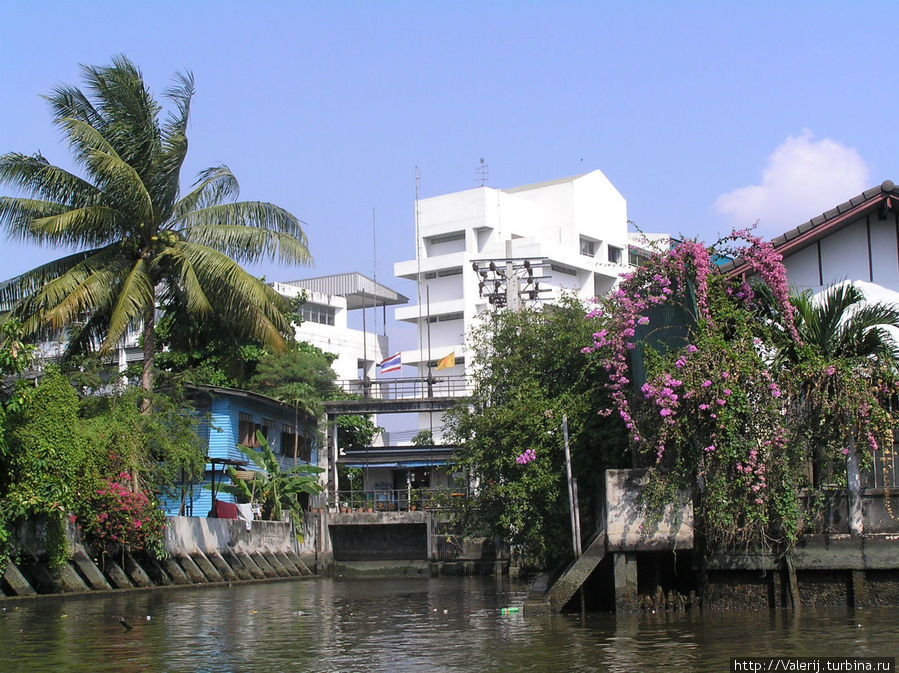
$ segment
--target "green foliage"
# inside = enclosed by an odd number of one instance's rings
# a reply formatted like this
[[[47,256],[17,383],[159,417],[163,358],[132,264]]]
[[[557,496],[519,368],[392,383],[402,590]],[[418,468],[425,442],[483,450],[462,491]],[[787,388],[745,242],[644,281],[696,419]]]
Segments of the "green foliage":
[[[155,360],[160,385],[165,386],[179,385],[183,382],[198,384],[241,388],[255,372],[257,363],[268,353],[257,340],[235,334],[224,321],[213,315],[202,321],[193,321],[185,308],[174,303],[156,324],[156,342],[163,350],[157,353]]]
[[[414,446],[429,446],[434,444],[433,433],[429,430],[421,430],[412,438],[411,443]]]
[[[0,492],[7,529],[13,522],[29,518],[46,518],[49,532],[48,548],[51,564],[59,564],[66,559],[65,538],[59,532],[66,513],[74,508],[85,489],[91,489],[103,464],[103,458],[79,419],[79,398],[58,369],[48,368],[42,382],[29,396],[25,406],[9,418],[8,451],[0,471]]]
[[[347,489],[353,492],[359,492],[363,490],[363,471],[361,468],[347,467],[342,465],[338,465],[338,480],[340,484],[345,484]]]
[[[446,428],[451,439],[461,446],[455,460],[478,485],[463,515],[469,531],[495,534],[510,540],[526,557],[543,564],[571,554],[565,469],[561,426],[563,413],[568,416],[573,469],[579,480],[585,532],[595,523],[590,516],[598,509],[592,499],[599,490],[604,469],[623,465],[627,459],[625,437],[619,425],[596,414],[596,406],[609,402],[594,361],[580,351],[595,329],[592,320],[584,318],[584,306],[574,297],[565,297],[558,305],[525,309],[519,312],[499,311],[487,315],[484,322],[469,337],[474,389],[474,406],[454,409],[448,415]],[[537,458],[522,463],[516,460],[530,449]]]
[[[300,221],[290,213],[268,202],[234,202],[239,187],[236,178],[224,164],[202,170],[188,194],[181,195],[180,171],[187,154],[187,130],[194,85],[193,75],[180,73],[164,95],[172,106],[165,120],[159,119],[163,107],[155,100],[137,67],[124,56],[115,56],[108,67],[83,66],[85,89],[61,85],[48,96],[54,123],[64,134],[83,177],[51,164],[44,156],[11,152],[0,156],[0,181],[24,196],[0,196],[0,223],[11,237],[33,243],[73,247],[77,252],[38,267],[0,285],[0,303],[14,305],[13,314],[23,320],[27,336],[35,338],[72,327],[68,353],[88,352],[98,343],[103,352],[111,351],[128,331],[140,325],[143,331],[144,363],[142,387],[153,389],[154,323],[157,305],[165,312],[176,307],[191,318],[183,326],[213,317],[241,338],[252,338],[273,349],[282,349],[292,333],[282,298],[261,280],[246,273],[240,265],[270,259],[302,265],[311,260]]]
[[[255,373],[246,383],[247,389],[260,393],[297,407],[306,419],[316,421],[324,411],[320,402],[333,396],[335,375],[330,366],[335,357],[306,342],[297,342],[282,352],[266,353],[258,362]]]
[[[9,450],[0,463],[0,554],[9,554],[12,544],[10,529],[15,522],[33,518],[47,519],[48,547],[51,563],[60,563],[66,559],[64,517],[69,512],[77,512],[88,542],[105,546],[110,540],[134,549],[161,550],[162,541],[162,513],[154,496],[136,492],[126,500],[111,505],[98,496],[99,491],[122,479],[110,475],[124,474],[130,489],[132,477],[124,471],[137,467],[144,484],[153,494],[170,490],[182,473],[196,479],[204,472],[203,444],[195,431],[197,420],[181,401],[131,388],[108,395],[93,394],[81,399],[65,377],[57,368],[49,367],[37,388],[28,396],[26,405],[8,417]],[[101,536],[96,517],[105,510],[110,520]],[[142,414],[139,407],[149,399],[151,414]],[[126,522],[134,524],[130,533]],[[113,521],[125,523],[111,527]]]
[[[219,487],[221,491],[232,494],[241,502],[259,503],[263,519],[281,521],[285,510],[290,514],[298,532],[301,528],[303,510],[298,498],[300,494],[319,494],[323,489],[316,476],[325,470],[314,465],[298,465],[283,471],[277,458],[261,431],[257,431],[256,436],[260,446],[259,450],[239,444],[237,448],[252,461],[259,471],[253,472],[253,480],[247,481],[239,478],[235,467],[227,466],[233,483]]]
[[[375,436],[380,432],[381,428],[373,423],[370,416],[356,415],[342,415],[336,417],[335,423],[337,427],[340,446],[346,448],[358,449],[371,445]]]
[[[187,401],[177,395],[149,394],[135,388],[127,388],[116,393],[102,396],[94,395],[82,399],[82,413],[86,427],[108,462],[107,472],[114,474],[137,466],[142,481],[154,492],[174,494],[177,481],[199,479],[205,472],[205,446],[197,431],[199,419],[191,410]],[[147,402],[151,413],[142,413],[141,409]]]

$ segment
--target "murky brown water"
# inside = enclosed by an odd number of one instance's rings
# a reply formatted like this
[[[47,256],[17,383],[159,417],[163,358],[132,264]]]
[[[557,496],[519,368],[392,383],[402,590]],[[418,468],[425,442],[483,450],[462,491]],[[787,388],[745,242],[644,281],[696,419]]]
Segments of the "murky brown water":
[[[648,615],[618,618],[605,614],[590,614],[585,621],[573,616],[531,617],[518,613],[502,614],[501,608],[522,605],[527,588],[488,578],[444,578],[434,579],[281,582],[202,589],[196,588],[20,601],[0,601],[0,672],[173,672],[246,673],[385,671],[395,672],[516,671],[729,671],[732,656],[896,656],[899,651],[899,609],[806,611],[797,617],[785,612]],[[134,628],[127,630],[118,621],[122,617]]]

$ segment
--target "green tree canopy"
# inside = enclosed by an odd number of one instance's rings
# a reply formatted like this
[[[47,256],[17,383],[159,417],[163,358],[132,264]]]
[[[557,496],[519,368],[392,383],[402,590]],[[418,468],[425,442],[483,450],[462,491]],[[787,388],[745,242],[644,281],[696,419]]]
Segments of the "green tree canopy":
[[[297,217],[271,203],[233,200],[238,194],[238,181],[225,164],[204,169],[186,195],[181,194],[180,171],[187,152],[187,129],[194,84],[193,75],[180,72],[164,96],[173,106],[161,121],[162,109],[134,64],[124,56],[116,56],[108,67],[83,66],[85,89],[61,85],[48,96],[55,125],[62,130],[83,177],[50,163],[42,154],[8,153],[0,156],[0,183],[11,186],[19,194],[0,197],[0,223],[12,238],[46,245],[73,247],[79,250],[0,284],[0,303],[12,304],[30,336],[70,328],[69,352],[114,348],[128,331],[142,325],[144,359],[141,386],[149,391],[153,384],[155,309],[157,302],[163,310],[179,305],[196,321],[214,316],[240,335],[255,338],[271,349],[280,350],[291,330],[281,299],[272,289],[239,266],[270,258],[285,263],[304,264],[310,261],[305,234]]]
[[[470,333],[468,351],[472,363],[473,405],[457,408],[448,413],[447,430],[460,447],[455,459],[477,485],[465,515],[470,531],[489,532],[510,540],[530,559],[545,563],[571,554],[566,479],[561,426],[563,415],[568,415],[573,469],[579,480],[584,531],[591,531],[603,470],[626,463],[626,437],[620,425],[596,414],[597,406],[609,403],[597,362],[580,351],[596,329],[592,319],[585,319],[583,303],[569,295],[555,305],[485,314],[483,323]],[[530,450],[535,458],[521,458]]]

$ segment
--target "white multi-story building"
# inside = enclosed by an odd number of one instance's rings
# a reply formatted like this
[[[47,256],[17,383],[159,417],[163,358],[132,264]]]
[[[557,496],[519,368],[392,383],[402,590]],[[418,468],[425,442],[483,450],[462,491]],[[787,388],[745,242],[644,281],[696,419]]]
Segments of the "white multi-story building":
[[[406,303],[408,298],[359,273],[345,273],[295,281],[271,283],[272,288],[282,296],[294,298],[305,293],[306,300],[298,309],[304,321],[296,328],[296,338],[337,356],[332,365],[338,380],[347,381],[365,377],[374,378],[376,365],[390,355],[386,331],[377,334],[378,312],[382,313],[380,324],[383,330],[386,320],[386,306]],[[348,311],[362,309],[363,330],[348,327]]]
[[[551,301],[567,290],[586,300],[609,292],[629,265],[629,244],[626,200],[599,170],[582,175],[510,189],[483,187],[420,200],[416,205],[417,229],[416,259],[395,263],[395,276],[417,282],[417,304],[395,309],[396,320],[417,324],[418,338],[416,348],[403,351],[403,364],[417,366],[419,376],[426,376],[438,361],[454,353],[454,368],[441,370],[442,375],[462,374],[466,363],[465,333],[477,314],[489,308],[498,287],[491,278],[473,270],[488,271],[490,262],[521,277],[521,289],[535,290],[542,301]],[[528,286],[524,260],[530,263],[536,280]],[[428,428],[434,419],[420,418],[419,428]]]

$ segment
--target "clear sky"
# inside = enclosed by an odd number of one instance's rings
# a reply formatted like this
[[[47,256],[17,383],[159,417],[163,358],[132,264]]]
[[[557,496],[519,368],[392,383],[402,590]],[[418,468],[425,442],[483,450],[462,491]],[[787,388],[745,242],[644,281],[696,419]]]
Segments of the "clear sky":
[[[170,1],[138,2],[35,2],[0,0],[0,151],[43,152],[52,162],[70,165],[42,96],[59,83],[79,84],[79,64],[107,64],[114,53],[125,53],[140,67],[155,93],[166,89],[175,70],[191,69],[197,84],[189,131],[190,149],[183,176],[186,188],[200,169],[223,161],[241,180],[241,198],[273,201],[306,222],[314,268],[254,268],[272,281],[359,270],[379,280],[412,297],[412,285],[392,278],[393,262],[414,258],[415,167],[419,167],[421,197],[475,187],[480,158],[488,162],[488,186],[514,187],[600,168],[628,201],[628,215],[644,232],[664,231],[712,240],[721,232],[759,220],[759,232],[774,236],[889,178],[899,182],[899,158],[892,135],[898,108],[893,64],[895,2],[565,2],[300,2]],[[13,276],[57,254],[0,239],[0,279]]]

